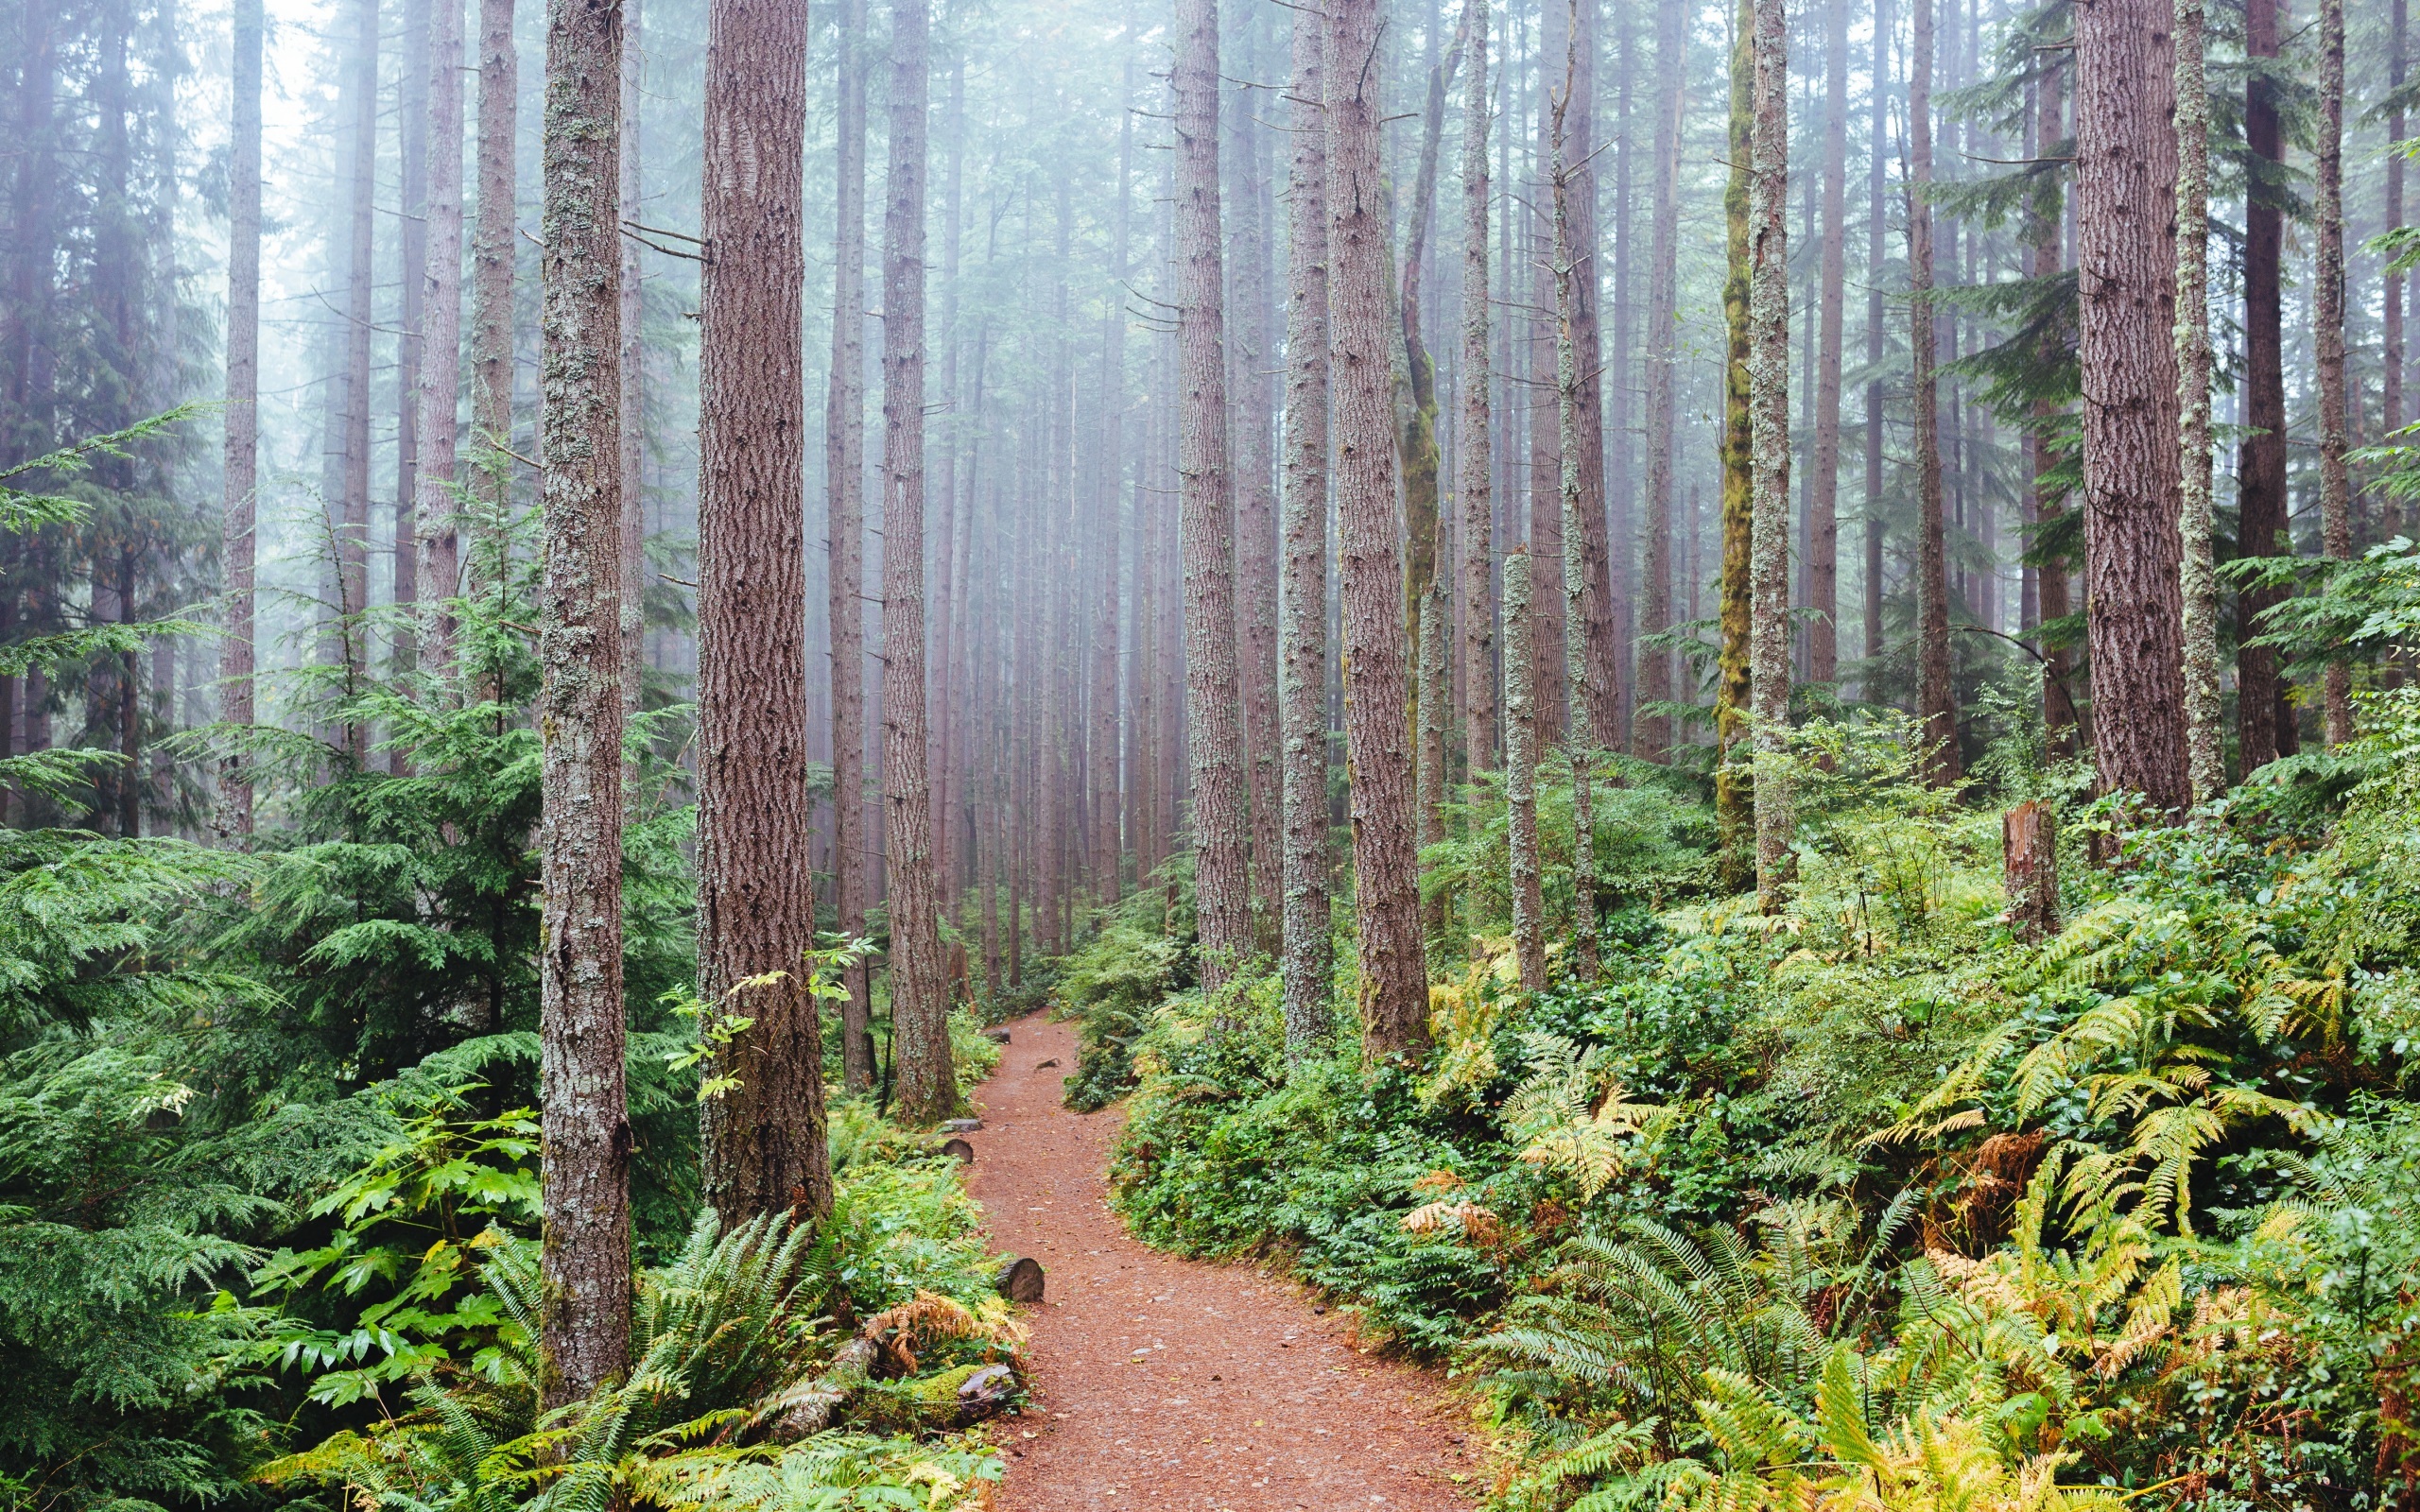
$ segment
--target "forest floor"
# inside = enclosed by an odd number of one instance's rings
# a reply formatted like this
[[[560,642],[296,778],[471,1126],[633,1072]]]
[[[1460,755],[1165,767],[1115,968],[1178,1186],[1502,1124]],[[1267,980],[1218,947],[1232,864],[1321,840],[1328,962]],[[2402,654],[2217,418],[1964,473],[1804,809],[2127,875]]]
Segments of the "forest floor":
[[[995,1246],[1037,1260],[1047,1271],[1046,1301],[1030,1312],[1032,1407],[999,1423],[1009,1464],[1001,1512],[1151,1507],[1198,1512],[1331,1512],[1344,1508],[1443,1512],[1467,1505],[1453,1479],[1478,1471],[1464,1422],[1437,1376],[1391,1360],[1357,1342],[1347,1320],[1305,1297],[1297,1285],[1253,1267],[1211,1265],[1158,1253],[1130,1237],[1107,1205],[1106,1168],[1123,1111],[1077,1114],[1062,1105],[1062,1081],[1078,1060],[1074,1029],[1038,1016],[1014,1021],[1001,1065],[977,1096],[985,1128],[968,1137],[977,1155],[969,1176]]]

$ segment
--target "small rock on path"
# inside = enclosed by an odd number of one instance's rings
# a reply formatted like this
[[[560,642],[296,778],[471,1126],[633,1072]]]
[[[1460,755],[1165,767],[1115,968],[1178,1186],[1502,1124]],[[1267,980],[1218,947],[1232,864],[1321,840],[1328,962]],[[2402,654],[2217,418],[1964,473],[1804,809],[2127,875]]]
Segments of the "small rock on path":
[[[1068,1512],[1147,1507],[1184,1512],[1449,1512],[1468,1506],[1450,1477],[1478,1469],[1463,1424],[1434,1376],[1358,1350],[1340,1317],[1317,1314],[1293,1285],[1257,1270],[1180,1260],[1130,1239],[1106,1204],[1106,1167],[1123,1111],[1078,1115],[1063,1107],[1063,1073],[1041,1062],[1077,1059],[1073,1028],[1035,1016],[1019,1021],[999,1069],[978,1092],[985,1121],[968,1177],[996,1247],[1035,1258],[1047,1269],[1047,1301],[1030,1314],[1034,1407],[999,1424],[1009,1462],[1001,1512]]]

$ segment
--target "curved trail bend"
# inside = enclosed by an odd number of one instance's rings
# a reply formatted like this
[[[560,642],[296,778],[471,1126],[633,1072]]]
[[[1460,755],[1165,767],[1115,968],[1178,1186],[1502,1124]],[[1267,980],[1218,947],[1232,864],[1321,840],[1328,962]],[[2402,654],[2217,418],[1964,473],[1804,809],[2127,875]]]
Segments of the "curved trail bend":
[[[968,1177],[996,1246],[1038,1260],[1047,1270],[1046,1301],[1031,1315],[1034,1408],[999,1422],[1010,1462],[1001,1512],[1069,1512],[1148,1507],[1195,1512],[1455,1512],[1467,1506],[1449,1477],[1477,1468],[1441,1383],[1424,1372],[1359,1351],[1336,1314],[1318,1314],[1293,1285],[1249,1267],[1214,1265],[1165,1256],[1130,1238],[1106,1205],[1106,1162],[1123,1113],[1074,1114],[1062,1105],[1062,1078],[1072,1073],[1078,1055],[1073,1028],[1035,1016],[1014,1022],[1000,1067],[977,1096],[985,1128],[967,1137],[977,1154]]]

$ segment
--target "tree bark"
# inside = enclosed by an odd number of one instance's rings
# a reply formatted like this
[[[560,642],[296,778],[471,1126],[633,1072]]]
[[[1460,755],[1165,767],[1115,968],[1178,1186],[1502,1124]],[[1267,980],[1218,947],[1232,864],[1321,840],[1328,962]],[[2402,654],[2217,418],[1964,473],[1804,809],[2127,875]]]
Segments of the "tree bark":
[[[615,0],[553,0],[548,11],[542,215],[544,521],[538,721],[543,737],[541,1067],[544,1242],[542,1260],[541,1402],[550,1408],[586,1397],[628,1373],[632,1294],[629,1179],[632,1140],[626,1100],[621,912],[620,510],[617,424],[619,238],[614,225],[620,13]]]
[[[1593,800],[1590,763],[1596,741],[1598,699],[1591,695],[1585,585],[1588,578],[1584,528],[1575,524],[1585,512],[1582,476],[1585,449],[1581,434],[1580,345],[1576,335],[1582,281],[1593,281],[1593,270],[1584,270],[1573,236],[1575,180],[1566,140],[1569,104],[1580,86],[1579,68],[1572,66],[1551,110],[1552,269],[1557,296],[1556,392],[1558,420],[1559,486],[1564,520],[1565,655],[1574,692],[1565,749],[1572,776],[1574,917],[1572,921],[1570,971],[1576,981],[1593,982],[1598,967]]]
[[[2067,637],[2040,636],[2045,680],[2044,710],[2047,752],[2055,757],[2073,756],[2077,735],[2077,712],[2073,698],[2075,657]],[[2034,405],[2035,431],[2030,441],[2033,518],[2037,532],[2054,527],[2065,513],[2065,491],[2054,481],[2060,459],[2048,432],[2057,406],[2044,399]],[[2064,266],[2061,211],[2055,191],[2035,204],[2030,272],[2036,280],[2054,277]],[[2047,155],[2065,138],[2060,68],[2046,67],[2036,94],[2036,150]],[[2045,560],[2037,571],[2038,624],[2046,627],[2068,616],[2070,562],[2063,557]]]
[[[2244,329],[2243,419],[2248,431],[2238,456],[2238,551],[2247,558],[2292,555],[2288,514],[2286,417],[2282,346],[2283,138],[2275,81],[2257,70],[2248,79],[2243,131],[2253,174],[2246,210],[2243,269]],[[2237,597],[2239,765],[2244,776],[2296,748],[2294,715],[2273,647],[2250,644],[2264,629],[2263,615],[2287,595],[2279,589],[2245,587]],[[2249,57],[2273,64],[2280,57],[2281,0],[2245,0],[2245,45]]]
[[[2404,423],[2403,387],[2405,354],[2406,273],[2391,271],[2384,276],[2381,310],[2381,391],[2382,431],[2390,437]],[[2387,83],[2390,95],[2399,94],[2406,80],[2407,0],[2392,0]],[[2405,158],[2398,152],[2387,153],[2383,191],[2383,223],[2391,228],[2405,224]],[[2388,116],[2386,140],[2396,143],[2406,139],[2407,113],[2398,107]]]
[[[1468,60],[1461,172],[1463,212],[1461,432],[1456,442],[1461,509],[1461,568],[1466,771],[1473,777],[1496,767],[1498,744],[1495,637],[1491,412],[1489,198],[1488,137],[1491,111],[1487,63],[1490,17],[1486,0],[1466,0],[1465,30]]]
[[[1402,368],[1396,404],[1399,455],[1403,470],[1407,557],[1406,599],[1407,626],[1419,669],[1413,698],[1420,839],[1424,845],[1443,837],[1444,724],[1431,718],[1427,642],[1432,593],[1440,575],[1442,555],[1441,455],[1435,420],[1438,407],[1435,365],[1423,337],[1421,296],[1428,229],[1433,216],[1446,97],[1465,44],[1459,31],[1447,55],[1430,72],[1402,268],[1397,281]]]
[[[619,447],[623,484],[621,541],[623,672],[622,698],[626,724],[640,713],[645,624],[645,459],[647,433],[641,249],[638,238],[626,234],[621,238]],[[616,189],[619,219],[626,224],[644,221],[638,123],[642,99],[641,0],[622,0],[624,46],[617,86],[621,126]],[[633,805],[637,798],[637,764],[633,754],[626,767],[626,795]]]
[[[2342,202],[2342,158],[2345,46],[2342,0],[2320,0],[2320,120],[2316,156],[2318,241],[2313,297],[2318,395],[2320,497],[2324,555],[2342,562],[2353,556],[2350,483],[2347,463],[2344,214]],[[2324,672],[2325,739],[2332,747],[2353,738],[2349,662],[2331,659]]]
[[[1573,61],[1570,100],[1564,125],[1570,250],[1574,267],[1569,339],[1575,350],[1575,401],[1578,507],[1564,509],[1565,532],[1578,532],[1578,551],[1565,550],[1567,579],[1578,563],[1578,581],[1564,584],[1566,615],[1578,614],[1584,655],[1572,669],[1570,692],[1575,728],[1581,704],[1586,703],[1589,731],[1577,742],[1592,749],[1612,740],[1619,728],[1624,699],[1606,496],[1606,452],[1602,386],[1603,361],[1599,292],[1602,271],[1596,167],[1599,146],[1595,132],[1596,65],[1599,0],[1566,0],[1572,5]]]
[[[1280,764],[1278,506],[1271,455],[1274,398],[1269,374],[1273,363],[1262,198],[1266,153],[1249,91],[1234,92],[1235,259],[1228,268],[1232,284],[1235,508],[1239,695],[1251,816],[1251,877],[1259,939],[1276,945],[1283,932],[1283,806]],[[1247,9],[1240,72],[1254,73],[1249,44],[1258,18]]]
[[[343,665],[343,694],[348,701],[359,691],[366,647],[367,568],[371,478],[371,387],[373,333],[375,165],[378,108],[379,7],[376,0],[357,0],[354,18],[356,29],[346,93],[350,107],[348,245],[342,492],[335,542],[337,572],[337,629]],[[354,771],[368,765],[368,726],[347,719],[343,731],[344,747]]]
[[[2218,643],[2218,592],[2212,534],[2211,470],[2212,466],[2211,353],[2207,306],[2208,108],[2204,64],[2204,0],[2174,0],[2175,84],[2180,173],[2177,180],[2175,352],[2179,373],[2182,637],[2189,788],[2196,803],[2222,797],[2226,787]]]
[[[1530,619],[1530,553],[1526,545],[1515,545],[1507,555],[1503,565],[1506,621],[1505,686],[1506,785],[1514,951],[1522,989],[1535,993],[1546,987],[1544,927],[1535,788],[1538,746],[1533,679],[1534,640]]]
[[[1349,777],[1364,1052],[1373,1060],[1413,1052],[1427,1041],[1427,981],[1419,911],[1412,761],[1407,722],[1408,656],[1401,623],[1402,557],[1397,545],[1395,457],[1389,404],[1379,82],[1372,62],[1378,44],[1378,0],[1331,0],[1323,65],[1329,134],[1326,190],[1331,264],[1330,373],[1334,388]]]
[[[1242,746],[1235,580],[1235,527],[1228,462],[1219,134],[1219,23],[1217,0],[1183,0],[1178,12],[1175,73],[1177,163],[1178,347],[1181,374],[1180,497],[1184,586],[1184,662],[1201,981],[1212,991],[1243,966],[1253,949],[1246,851],[1249,821]]]
[[[2171,814],[2188,803],[2180,635],[2177,374],[2172,342],[2176,147],[2170,7],[2162,0],[2097,0],[2076,14],[2077,115],[2076,218],[2082,299],[2080,351],[2083,377],[2085,507],[2090,516],[2087,582],[2097,765],[2104,792],[2139,794],[2155,814]]]
[[[715,1073],[737,1084],[702,1106],[704,1198],[728,1227],[786,1209],[815,1222],[831,1211],[819,1002],[812,993],[806,953],[813,946],[814,902],[808,863],[812,800],[807,782],[804,508],[803,175],[808,39],[804,9],[716,0],[708,13],[700,223],[706,259],[700,273],[697,732],[698,850],[698,995],[710,1010],[754,1021],[717,1059]]]
[[[1910,297],[1911,406],[1918,489],[1918,712],[1924,725],[1925,768],[1931,781],[1942,785],[1958,780],[1962,767],[1951,654],[1936,357],[1936,324],[1931,294],[1935,273],[1932,215],[1929,200],[1932,173],[1931,95],[1936,0],[1913,0],[1909,93],[1910,174],[1908,230]]]
[[[516,261],[517,60],[513,27],[514,0],[479,0],[480,55],[476,160],[478,200],[473,249],[472,426],[477,454],[471,500],[475,571],[464,591],[484,593],[501,582],[511,471],[513,366],[513,288]]]
[[[831,655],[837,929],[844,941],[864,937],[868,902],[867,856],[873,842],[865,797],[863,405],[865,112],[864,0],[842,0],[837,23],[838,79],[833,342],[826,393],[825,437],[828,616]],[[846,970],[842,1025],[844,1083],[849,1091],[872,1091],[877,1074],[871,1025],[871,966],[862,960]]]
[[[1819,685],[1838,682],[1838,486],[1840,463],[1845,289],[1845,176],[1847,120],[1847,0],[1825,0],[1826,64],[1818,325],[1813,446],[1806,499],[1808,679]]]
[[[1754,0],[1753,35],[1754,111],[1750,222],[1750,292],[1753,555],[1752,707],[1755,761],[1755,875],[1760,906],[1767,914],[1780,911],[1789,876],[1792,829],[1790,786],[1786,766],[1790,693],[1789,552],[1789,274],[1786,205],[1788,187],[1788,39],[1784,0]]]
[[[1326,582],[1328,450],[1328,222],[1325,198],[1325,129],[1322,112],[1322,25],[1312,12],[1296,12],[1292,26],[1291,150],[1288,178],[1288,278],[1284,474],[1281,506],[1283,612],[1280,689],[1283,743],[1284,865],[1283,985],[1287,1047],[1290,1059],[1307,1057],[1332,1033],[1333,954],[1329,871]]]
[[[1672,536],[1675,462],[1676,341],[1680,138],[1684,111],[1685,25],[1682,7],[1657,7],[1657,96],[1652,171],[1654,205],[1643,372],[1646,383],[1646,480],[1640,513],[1646,532],[1638,629],[1642,636],[1661,634],[1672,626]],[[1673,743],[1670,717],[1653,707],[1673,699],[1672,654],[1664,648],[1642,653],[1638,672],[1638,710],[1632,723],[1635,754],[1661,761]]]
[[[260,266],[262,176],[262,58],[265,27],[262,0],[234,0],[233,23],[229,279],[227,327],[227,402],[223,476],[222,559],[228,605],[226,632],[220,646],[221,714],[224,723],[241,729],[256,718],[254,665]],[[247,844],[253,828],[251,764],[240,748],[220,760],[218,833]],[[11,712],[0,705],[0,722]]]
[[[423,377],[426,356],[426,268],[431,225],[429,184],[431,70],[435,26],[428,6],[407,7],[398,110],[401,168],[398,275],[401,284],[396,384],[397,478],[392,518],[391,604],[400,611],[394,623],[391,663],[397,674],[409,673],[417,665],[418,644],[412,623],[417,612],[419,551],[416,538]],[[399,747],[387,754],[390,772],[401,777],[408,772],[408,754]]]
[[[419,393],[419,457],[414,537],[420,555],[418,580],[431,606],[424,615],[424,644],[430,670],[441,679],[454,672],[456,623],[448,604],[459,592],[458,505],[459,362],[462,307],[462,10],[460,0],[437,0],[430,39],[429,138],[437,146],[430,161],[427,198],[427,235],[422,322],[424,349]]]
[[[1727,893],[1742,891],[1753,880],[1754,840],[1753,790],[1747,763],[1733,760],[1733,747],[1749,731],[1753,605],[1753,481],[1749,360],[1749,223],[1754,101],[1753,53],[1754,0],[1737,0],[1729,76],[1728,175],[1724,198],[1727,259],[1723,299],[1727,341],[1721,459],[1720,637],[1715,720],[1717,753],[1715,786],[1719,882]]]
[[[1866,340],[1868,377],[1864,398],[1864,471],[1862,604],[1863,657],[1870,664],[1883,654],[1885,453],[1883,425],[1885,387],[1882,375],[1886,328],[1883,280],[1887,240],[1886,186],[1890,90],[1877,82],[1872,89],[1872,130],[1869,153]],[[1890,0],[1875,0],[1874,48],[1871,79],[1888,79],[1892,24]],[[1860,694],[1871,696],[1871,689],[1861,685]]]
[[[890,959],[894,1045],[893,1109],[912,1125],[953,1116],[959,1106],[949,1037],[932,839],[927,749],[923,533],[925,506],[924,412],[927,0],[895,0],[892,9],[890,155],[885,224],[883,401],[885,434],[883,529],[884,784],[890,929]]]
[[[1124,417],[1127,404],[1125,283],[1131,271],[1130,232],[1133,116],[1131,110],[1122,116],[1112,251],[1113,301],[1104,333],[1102,481],[1089,561],[1098,575],[1094,599],[1091,706],[1094,750],[1095,894],[1104,906],[1114,905],[1120,896],[1124,850],[1118,737],[1119,617],[1118,592],[1126,472]],[[1275,706],[1277,692],[1271,676],[1270,741],[1278,744]],[[1272,873],[1280,870],[1273,847],[1261,861]],[[1268,563],[1273,623],[1276,567]],[[1273,810],[1283,805],[1273,783],[1269,798]],[[1274,519],[1264,521],[1273,538]]]

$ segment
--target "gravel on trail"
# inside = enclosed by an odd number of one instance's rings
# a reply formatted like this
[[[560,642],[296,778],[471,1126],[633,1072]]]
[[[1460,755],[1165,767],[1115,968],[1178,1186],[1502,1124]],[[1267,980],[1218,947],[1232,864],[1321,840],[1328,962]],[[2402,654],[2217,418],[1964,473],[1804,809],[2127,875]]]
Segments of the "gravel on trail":
[[[1123,1111],[1077,1115],[1062,1105],[1062,1082],[1077,1063],[1073,1028],[1035,1016],[1014,1022],[1000,1067],[977,1094],[985,1127],[964,1136],[977,1151],[968,1177],[996,1247],[1036,1259],[1047,1271],[1046,1302],[1028,1311],[1033,1406],[997,1424],[1009,1462],[1000,1512],[1164,1508],[1178,1512],[1444,1512],[1468,1506],[1454,1476],[1476,1482],[1479,1466],[1464,1419],[1434,1375],[1360,1349],[1343,1319],[1305,1297],[1297,1286],[1257,1269],[1190,1262],[1157,1252],[1130,1238],[1106,1204],[1106,1166]]]

